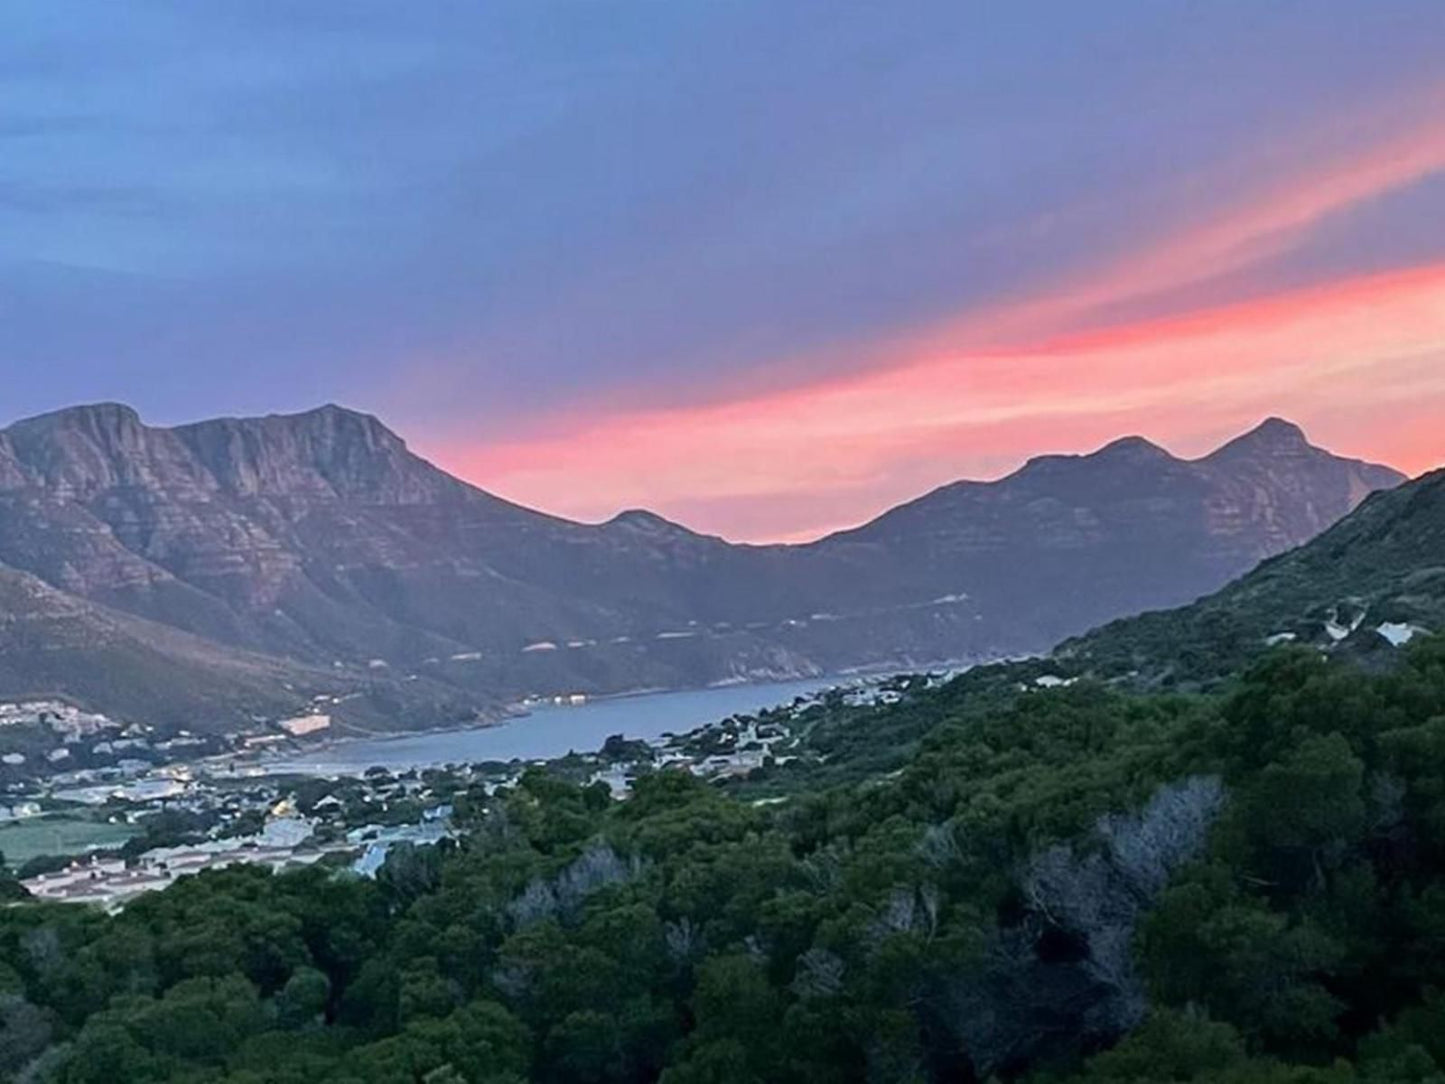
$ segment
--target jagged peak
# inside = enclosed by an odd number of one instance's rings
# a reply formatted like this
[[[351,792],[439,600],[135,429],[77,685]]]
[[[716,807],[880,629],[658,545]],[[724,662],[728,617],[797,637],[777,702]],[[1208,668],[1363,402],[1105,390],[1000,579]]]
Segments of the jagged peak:
[[[4,470],[0,472],[5,485],[41,484],[82,499],[108,486],[149,484],[155,477],[157,443],[164,443],[163,431],[146,426],[135,408],[115,401],[72,406],[19,421],[0,432],[0,441],[5,445]]]
[[[403,439],[374,415],[333,403],[327,403],[304,411],[253,416],[232,416],[212,418],[175,426],[175,432],[222,428],[230,429],[274,426],[301,431],[329,432],[349,426],[404,445]],[[66,430],[84,430],[98,435],[126,430],[139,431],[150,429],[136,409],[128,404],[114,401],[100,401],[95,403],[77,404],[18,420],[2,431],[17,435],[29,435]]]
[[[226,489],[247,494],[302,489],[313,492],[329,490],[340,496],[413,502],[461,491],[465,486],[409,452],[404,440],[373,415],[331,403],[300,412],[211,419],[178,428],[175,432]]]
[[[142,428],[144,424],[138,412],[128,404],[112,401],[102,401],[93,403],[72,405],[23,419],[12,424],[7,431],[18,431],[84,427],[101,429],[128,428]]]
[[[1128,435],[1112,441],[1084,458],[1093,458],[1127,456],[1133,456],[1153,458],[1174,458],[1166,449],[1142,436]]]
[[[1298,424],[1277,416],[1270,416],[1251,429],[1227,442],[1212,453],[1208,458],[1244,453],[1261,454],[1296,453],[1314,448],[1305,432]]]
[[[646,509],[635,508],[621,511],[603,525],[609,527],[620,526],[655,533],[685,534],[690,535],[694,533],[684,526]]]
[[[276,412],[255,416],[229,416],[207,419],[178,427],[184,429],[222,426],[230,428],[263,427],[283,428],[298,431],[325,431],[347,426],[382,433],[398,441],[402,439],[375,415],[331,402],[301,411]]]
[[[134,408],[120,402],[99,402],[68,407],[18,421],[1,431],[0,435],[18,457],[52,478],[66,473],[66,465],[81,457],[91,465],[81,472],[91,474],[102,461],[118,464],[137,455],[147,444],[152,432]],[[102,475],[113,468],[101,468]]]
[[[1090,453],[1078,454],[1045,454],[1030,458],[1017,473],[1021,475],[1068,465],[1123,463],[1169,462],[1176,459],[1168,450],[1141,436],[1131,435],[1118,438]]]
[[[338,422],[350,422],[387,428],[375,415],[333,402],[328,402],[300,412],[270,414],[265,417],[286,420],[302,424],[320,422],[331,424]]]

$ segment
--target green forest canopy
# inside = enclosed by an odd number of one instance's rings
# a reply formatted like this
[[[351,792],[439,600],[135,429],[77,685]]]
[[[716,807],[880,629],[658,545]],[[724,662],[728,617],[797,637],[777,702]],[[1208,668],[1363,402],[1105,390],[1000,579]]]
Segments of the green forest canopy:
[[[1279,649],[1218,695],[1137,694],[1096,684],[968,697],[957,684],[874,714],[884,735],[890,712],[907,713],[910,755],[897,771],[802,789],[763,803],[672,770],[643,776],[627,802],[535,771],[490,798],[478,789],[457,803],[468,833],[457,845],[396,848],[375,882],[316,869],[278,875],[250,866],[205,873],[138,900],[116,916],[67,905],[21,903],[0,912],[0,1070],[14,1079],[67,1082],[229,1081],[235,1084],[593,1082],[962,1081],[1022,1077],[1043,1081],[1445,1081],[1445,792],[1445,639],[1415,643],[1391,673],[1367,673],[1305,649]]]

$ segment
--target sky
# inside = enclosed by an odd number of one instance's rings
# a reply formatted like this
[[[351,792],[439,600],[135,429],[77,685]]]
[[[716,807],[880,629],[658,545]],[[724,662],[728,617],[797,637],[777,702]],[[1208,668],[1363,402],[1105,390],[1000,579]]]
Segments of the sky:
[[[1445,461],[1445,7],[1439,0],[1112,0],[1108,3],[830,0],[207,0],[6,0],[0,29],[0,422],[82,401],[125,400],[156,425],[340,403],[377,414],[430,459],[493,492],[556,513],[594,521],[638,505],[734,540],[800,540],[852,524],[956,478],[997,478],[1036,453],[1085,451],[1130,432],[1194,456],[1271,414],[1299,421],[1318,444],[1420,473]]]

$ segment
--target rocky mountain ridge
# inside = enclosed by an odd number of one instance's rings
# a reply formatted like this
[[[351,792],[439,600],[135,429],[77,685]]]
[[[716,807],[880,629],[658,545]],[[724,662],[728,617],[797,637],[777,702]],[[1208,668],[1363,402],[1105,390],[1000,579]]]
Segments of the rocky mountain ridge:
[[[1350,512],[1371,491],[1396,486],[1404,477],[1390,468],[1340,458],[1310,444],[1300,427],[1273,417],[1205,457],[1187,461],[1140,437],[1123,437],[1089,455],[1041,455],[999,482],[956,482],[892,510],[867,525],[825,541],[828,546],[887,551],[890,564],[943,592],[965,593],[996,622],[1006,614],[1011,631],[997,642],[998,654],[1036,650],[1116,617],[1187,601],[1213,591],[1263,559],[1302,544]]]
[[[1355,511],[1305,545],[1274,557],[1218,591],[1184,607],[1124,618],[1062,645],[1059,656],[1105,675],[1131,674],[1151,683],[1204,685],[1238,672],[1271,646],[1297,644],[1389,665],[1397,650],[1425,634],[1445,630],[1445,470],[1438,470],[1392,489],[1371,494]]]
[[[12,588],[0,625],[9,660],[0,669],[0,697],[41,692],[73,695],[92,706],[165,723],[218,727],[305,707],[312,696],[340,694],[368,706],[368,725],[435,723],[526,695],[671,687],[1033,652],[1109,618],[1194,598],[1335,522],[1371,490],[1397,484],[1399,474],[1314,449],[1297,428],[1274,419],[1201,460],[1181,460],[1140,438],[1124,438],[1088,456],[1041,456],[999,482],[948,485],[856,529],[800,546],[736,546],[636,509],[594,526],[543,514],[493,496],[425,462],[376,418],[332,405],[302,413],[154,428],[120,403],[63,409],[0,429],[0,575]],[[51,610],[66,610],[63,636]]]

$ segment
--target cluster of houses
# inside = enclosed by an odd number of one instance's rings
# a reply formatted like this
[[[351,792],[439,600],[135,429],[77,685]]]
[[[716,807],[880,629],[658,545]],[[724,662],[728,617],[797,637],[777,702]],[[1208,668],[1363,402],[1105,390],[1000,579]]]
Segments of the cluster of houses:
[[[98,807],[92,816],[107,815],[112,822],[144,825],[148,817],[164,812],[204,816],[214,823],[207,837],[123,856],[111,850],[95,850],[62,866],[24,879],[21,883],[37,900],[93,904],[114,912],[141,893],[162,889],[184,876],[244,863],[265,865],[279,872],[324,861],[372,877],[381,867],[390,848],[400,842],[435,843],[454,834],[451,805],[438,799],[421,779],[381,774],[335,784],[348,798],[326,792],[303,812],[294,800],[295,779],[215,779],[172,766],[152,776],[109,788],[103,785],[69,792],[70,800]],[[417,815],[404,823],[389,823],[386,817],[404,804]],[[245,832],[236,830],[243,824],[260,826]]]
[[[283,846],[264,846],[254,842],[226,841],[209,841],[191,846],[159,849],[145,853],[136,864],[130,865],[123,859],[100,852],[76,861],[63,870],[38,875],[21,882],[34,898],[51,901],[94,904],[114,912],[138,894],[164,888],[182,876],[241,863],[263,864],[278,870],[310,864],[341,848],[334,844],[309,850]]]
[[[792,744],[793,736],[790,729],[780,720],[763,721],[751,716],[731,718],[671,740],[658,749],[655,762],[661,768],[681,768],[704,778],[723,779],[745,776],[768,763],[784,763],[793,757],[782,749]]]
[[[86,712],[68,703],[57,700],[39,700],[7,703],[0,703],[0,727],[35,725],[43,725],[65,738],[79,738],[117,727],[115,723],[103,714]]]
[[[93,904],[114,911],[141,893],[163,888],[184,876],[241,863],[262,864],[278,871],[323,862],[374,877],[397,842],[435,843],[454,834],[450,795],[514,784],[525,770],[542,762],[459,766],[397,775],[374,769],[359,777],[325,780],[268,775],[266,763],[228,757],[164,764],[138,759],[51,776],[43,791],[46,797],[94,809],[90,816],[141,826],[161,811],[193,815],[211,826],[204,835],[191,833],[184,842],[125,856],[101,850],[21,882],[38,899]],[[851,708],[898,702],[907,695],[912,680],[934,684],[945,675],[920,679],[869,679],[795,700],[792,705],[753,716],[737,716],[653,743],[612,738],[602,750],[549,763],[579,781],[606,784],[616,798],[626,798],[639,772],[663,769],[683,770],[708,779],[730,780],[796,758],[811,713],[834,705]],[[54,727],[57,718],[69,741],[103,739],[112,751],[128,742],[150,744],[153,736],[135,728],[113,735],[114,726],[61,704],[31,705],[26,719]],[[281,723],[278,738],[293,739],[329,729],[331,717],[317,710]],[[0,804],[0,820],[42,815],[41,805],[11,788],[10,805]],[[17,705],[0,705],[0,724],[16,713]]]
[[[7,779],[76,777],[79,782],[100,778],[102,774],[135,774],[156,765],[225,746],[219,739],[204,739],[185,730],[162,736],[147,724],[119,722],[99,713],[88,712],[59,699],[0,703],[0,777]]]
[[[39,874],[21,882],[35,899],[96,905],[113,912],[141,893],[165,888],[181,877],[240,864],[266,865],[276,872],[312,865],[334,855],[361,876],[374,876],[383,864],[390,848],[399,842],[434,843],[454,834],[447,808],[410,825],[368,825],[355,828],[338,838],[319,839],[316,834],[318,820],[292,814],[271,819],[259,833],[148,850],[131,862],[102,850],[78,859],[59,870]]]
[[[323,735],[333,727],[333,707],[349,697],[318,695],[304,714],[268,722],[259,719],[243,733],[203,736],[182,728],[162,735],[154,727],[140,723],[121,723],[103,714],[85,711],[68,702],[50,699],[0,703],[0,779],[48,778],[60,775],[78,775],[81,782],[94,782],[109,775],[141,772],[155,765],[228,753],[241,754]]]

